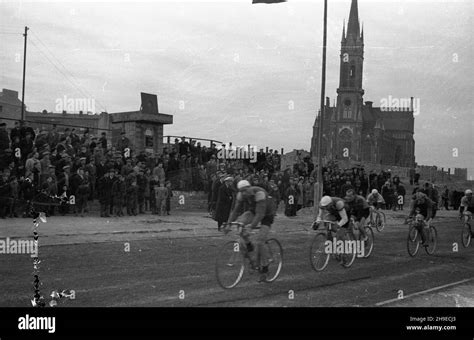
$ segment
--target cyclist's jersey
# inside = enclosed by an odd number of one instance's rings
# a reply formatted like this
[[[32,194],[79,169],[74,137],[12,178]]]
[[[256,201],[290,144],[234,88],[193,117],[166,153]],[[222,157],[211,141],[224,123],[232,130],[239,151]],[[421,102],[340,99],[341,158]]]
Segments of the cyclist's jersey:
[[[238,193],[236,199],[237,205],[241,206],[243,202],[247,204],[247,208],[246,210],[251,212],[255,215],[263,215],[262,218],[269,217],[273,217],[275,214],[275,208],[274,201],[263,188],[255,186],[250,187],[251,195],[245,199],[241,192]]]
[[[325,220],[332,221],[338,221],[339,226],[344,226],[348,224],[348,219],[344,200],[340,198],[336,197],[331,197],[332,202],[324,209],[320,209],[318,214],[317,221]]]
[[[474,213],[474,200],[472,197],[464,196],[463,196],[461,200],[460,206],[460,210],[463,211],[469,211],[472,213]]]
[[[332,202],[327,208],[327,210],[328,214],[329,214],[336,218],[337,221],[340,221],[341,219],[339,212],[345,209],[345,202],[341,198],[335,197],[331,197],[332,201]]]
[[[416,209],[419,209],[421,216],[422,214],[425,218],[429,218],[434,217],[433,214],[433,208],[435,204],[435,203],[424,194],[423,193],[424,202],[422,203],[414,199],[411,203],[411,207],[410,216],[414,216]]]
[[[365,199],[361,196],[357,194],[352,202],[346,202],[347,206],[346,210],[348,210],[350,215],[356,215],[362,211],[366,209],[369,209],[369,205]]]
[[[384,201],[382,195],[378,194],[372,194],[372,193],[368,195],[367,200],[368,204],[373,206],[377,206],[377,203],[383,203]]]

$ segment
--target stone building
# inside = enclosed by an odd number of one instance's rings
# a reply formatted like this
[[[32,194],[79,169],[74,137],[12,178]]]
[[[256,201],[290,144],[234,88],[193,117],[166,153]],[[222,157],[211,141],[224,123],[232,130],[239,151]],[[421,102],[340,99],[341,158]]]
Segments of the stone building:
[[[59,132],[63,132],[65,128],[75,128],[78,134],[81,134],[88,129],[91,135],[100,136],[101,132],[106,132],[108,139],[114,146],[119,139],[122,131],[126,132],[126,137],[130,140],[133,151],[137,153],[145,151],[155,154],[161,153],[163,148],[163,142],[164,124],[173,124],[173,116],[167,114],[159,113],[157,99],[156,95],[146,94],[142,93],[142,104],[137,111],[110,113],[102,112],[101,114],[77,113],[70,113],[63,111],[62,113],[42,112],[37,112],[25,111],[25,119],[32,128],[40,130],[43,129],[49,130],[55,124]],[[18,99],[18,92],[6,89],[0,92],[0,120],[7,122],[7,128],[12,128],[15,122],[21,119],[21,100]]]
[[[325,113],[323,120],[322,155],[324,160],[345,159],[364,162],[411,167],[415,165],[414,118],[414,103],[412,97],[402,101],[405,106],[400,106],[400,100],[397,100],[397,105],[392,105],[389,100],[386,106],[374,107],[371,101],[364,102],[364,89],[362,88],[364,55],[364,33],[359,24],[357,0],[353,0],[346,32],[346,28],[344,23],[341,42],[339,87],[337,91],[337,98],[335,106],[331,106],[329,98],[326,98]],[[311,153],[314,159],[317,159],[318,141],[319,114],[315,121],[311,146]]]

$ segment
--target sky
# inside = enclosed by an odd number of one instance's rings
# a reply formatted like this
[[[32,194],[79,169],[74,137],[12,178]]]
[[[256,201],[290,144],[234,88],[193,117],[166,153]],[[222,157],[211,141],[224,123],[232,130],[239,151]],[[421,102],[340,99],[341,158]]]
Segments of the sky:
[[[273,5],[252,5],[250,0],[196,1],[95,2],[91,1],[17,1],[3,0],[0,4],[0,87],[21,91],[23,40],[22,33],[25,25],[29,27],[25,100],[29,111],[54,110],[63,98],[94,100],[96,112],[118,112],[139,110],[141,92],[158,94],[159,112],[174,115],[174,124],[165,126],[165,135],[181,135],[213,139],[238,145],[254,145],[289,151],[296,149],[310,149],[312,128],[320,103],[323,1],[294,1]],[[473,5],[472,1],[389,0],[385,1],[359,0],[359,18],[364,27],[365,51],[363,87],[365,91],[364,99],[379,107],[383,99],[416,97],[421,107],[415,118],[416,161],[420,164],[449,168],[468,167],[469,176],[474,177],[473,118]],[[334,101],[339,78],[339,58],[343,21],[348,19],[351,0],[330,0],[328,10],[328,34],[326,95]]]

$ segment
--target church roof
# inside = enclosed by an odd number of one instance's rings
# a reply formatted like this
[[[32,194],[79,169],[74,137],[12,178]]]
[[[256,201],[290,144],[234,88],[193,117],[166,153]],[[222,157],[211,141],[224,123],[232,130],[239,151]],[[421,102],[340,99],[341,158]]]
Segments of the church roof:
[[[375,126],[377,121],[380,120],[382,125],[386,130],[399,131],[407,131],[414,132],[414,125],[413,112],[409,111],[382,110],[380,107],[371,107],[364,104],[362,112],[362,117],[364,125],[367,129],[373,129]]]

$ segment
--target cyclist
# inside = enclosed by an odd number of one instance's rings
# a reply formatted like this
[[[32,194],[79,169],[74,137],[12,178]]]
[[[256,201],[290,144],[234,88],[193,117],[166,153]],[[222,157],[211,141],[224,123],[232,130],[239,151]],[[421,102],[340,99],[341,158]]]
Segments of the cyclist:
[[[380,204],[384,204],[385,202],[382,196],[383,195],[380,195],[377,189],[373,189],[367,198],[368,205],[374,207],[374,209],[377,209],[379,203]]]
[[[365,199],[361,195],[356,195],[354,189],[350,189],[346,191],[346,195],[344,199],[347,205],[346,210],[348,210],[350,216],[353,216],[356,226],[359,230],[362,237],[362,241],[367,241],[368,239],[367,233],[365,231],[365,224],[366,220],[370,215],[370,209],[369,205]]]
[[[267,237],[274,219],[275,211],[274,201],[263,188],[255,186],[251,186],[247,180],[240,180],[237,185],[238,193],[236,199],[236,204],[229,217],[228,223],[236,221],[244,223],[242,235],[247,247],[248,252],[252,253],[254,249],[250,241],[250,235],[247,230],[250,229],[256,229],[259,223],[261,224],[257,239],[257,245],[255,255],[258,265],[258,269],[261,275],[260,281],[264,281],[268,272],[269,259],[268,250],[266,243]],[[247,208],[245,212],[237,217],[245,203]],[[251,256],[249,256],[253,267],[255,267]]]
[[[463,215],[466,223],[467,222],[469,218],[474,212],[474,201],[473,197],[472,190],[468,189],[465,191],[465,195],[466,196],[462,197],[459,210],[460,214],[460,219]]]
[[[319,212],[316,220],[313,225],[313,229],[317,230],[321,220],[336,221],[339,227],[347,227],[349,221],[345,207],[345,202],[341,198],[328,196],[324,196],[321,200],[319,206]]]
[[[433,207],[435,203],[425,194],[418,190],[412,197],[412,201],[410,205],[410,213],[408,218],[412,218],[415,214],[417,210],[423,217],[422,223],[415,224],[415,228],[416,227],[421,236],[423,246],[427,247],[428,245],[426,238],[425,228],[433,218]]]

